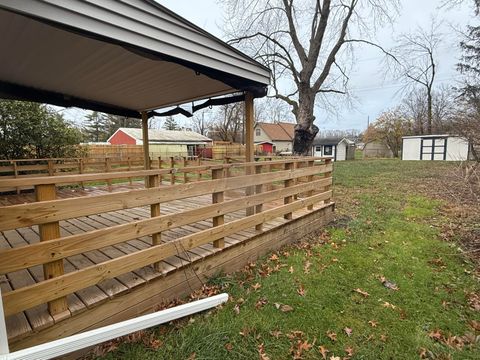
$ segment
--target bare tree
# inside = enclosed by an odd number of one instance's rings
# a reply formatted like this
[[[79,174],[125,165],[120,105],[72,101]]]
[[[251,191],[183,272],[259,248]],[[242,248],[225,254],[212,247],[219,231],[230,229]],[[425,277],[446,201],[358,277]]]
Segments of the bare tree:
[[[219,106],[212,123],[210,133],[212,138],[224,141],[239,142],[243,142],[243,130],[244,108],[243,103],[233,103]]]
[[[193,116],[190,121],[191,121],[192,126],[193,130],[194,131],[201,134],[202,135],[207,136],[208,131],[211,126],[212,121],[209,117],[205,117],[205,111],[201,111],[200,113],[194,113]]]
[[[421,88],[415,88],[402,100],[401,109],[405,116],[411,120],[412,124],[412,134],[419,135],[425,134],[425,130],[428,126],[428,96],[425,89]],[[452,95],[453,90],[449,87],[443,86],[432,91],[431,96],[432,118],[432,130],[437,133],[448,132],[450,128],[450,123],[452,114],[452,110],[454,106],[454,98]]]
[[[389,5],[397,5],[397,0],[323,0],[311,1],[275,0],[224,0],[227,11],[226,21],[228,36],[233,37],[232,44],[239,44],[256,59],[269,66],[273,75],[273,96],[284,101],[289,105],[296,120],[295,134],[293,150],[295,154],[307,154],[319,127],[314,125],[314,111],[317,98],[325,99],[328,94],[346,94],[348,81],[347,67],[349,51],[354,43],[363,43],[378,46],[365,38],[366,34],[380,22],[389,20]]]
[[[406,89],[412,90],[414,88],[420,86],[426,98],[426,128],[420,127],[419,130],[421,134],[432,134],[433,120],[433,97],[434,83],[437,72],[437,68],[436,51],[443,38],[438,29],[439,24],[432,19],[429,29],[418,28],[415,33],[403,35],[399,38],[399,45],[392,51],[396,57],[393,66],[398,76],[403,77],[407,79]]]

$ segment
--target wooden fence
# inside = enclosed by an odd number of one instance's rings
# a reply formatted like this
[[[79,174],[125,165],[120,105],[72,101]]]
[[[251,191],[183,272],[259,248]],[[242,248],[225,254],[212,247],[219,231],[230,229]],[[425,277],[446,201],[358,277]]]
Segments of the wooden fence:
[[[331,202],[332,165],[329,161],[312,158],[282,160],[235,164],[194,165],[178,168],[171,167],[148,170],[11,179],[0,179],[0,188],[35,187],[37,202],[0,207],[0,231],[35,226],[39,228],[40,242],[18,247],[0,249],[0,275],[43,265],[45,280],[3,293],[5,317],[39,305],[47,303],[51,315],[58,320],[68,313],[67,295],[139,268],[156,264],[160,261],[176,254],[179,247],[185,251],[209,243],[218,248],[223,248],[223,238],[249,228],[262,229],[262,224],[279,217],[291,220],[292,212],[305,208],[312,209],[315,203]],[[150,218],[67,236],[60,234],[59,221],[119,210],[136,208],[145,206],[152,208]],[[64,267],[63,260],[68,257],[128,241],[142,236],[152,236],[152,245],[148,248],[69,272]],[[68,184],[83,182],[111,181],[132,177],[146,177],[147,188],[89,196],[56,200],[56,187]],[[211,195],[211,204],[192,209],[161,215],[161,203],[182,199],[191,199],[204,195]],[[159,242],[163,231],[195,223],[207,219],[213,219],[213,227],[195,232],[168,242]],[[249,216],[225,222],[225,215],[245,208]],[[245,188],[247,196],[225,199],[224,193]],[[166,184],[165,177],[169,177],[170,184]]]

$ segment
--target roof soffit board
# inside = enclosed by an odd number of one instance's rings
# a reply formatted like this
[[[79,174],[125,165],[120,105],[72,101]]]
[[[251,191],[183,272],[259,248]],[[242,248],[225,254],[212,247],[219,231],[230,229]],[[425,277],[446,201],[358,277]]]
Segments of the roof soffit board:
[[[47,32],[49,25],[34,21],[27,22],[25,17],[0,10],[0,33],[6,34],[0,38],[0,46],[9,50],[2,59],[0,70],[0,79],[12,83],[46,90],[55,89],[61,93],[86,99],[93,99],[104,103],[136,110],[147,110],[212,96],[235,92],[234,88],[203,75],[197,75],[190,69],[174,63],[154,60],[137,55],[118,46],[86,38],[76,34],[64,31]],[[70,50],[58,52],[56,48],[60,43]],[[28,47],[21,45],[33,38]]]
[[[54,2],[50,0],[34,0],[24,1],[0,0],[0,6],[19,12],[72,27],[102,36],[180,59],[184,59],[191,62],[223,71],[267,85],[269,81],[269,72],[258,64],[247,60],[244,56],[242,60],[237,53],[201,34],[195,29],[180,26],[161,17],[142,12],[141,15],[139,9],[120,1],[105,0],[102,4],[108,5],[108,9],[90,1],[74,0],[65,0],[61,2]],[[120,13],[125,10],[127,14],[136,14],[138,19]],[[152,25],[153,21],[162,24],[157,26]]]

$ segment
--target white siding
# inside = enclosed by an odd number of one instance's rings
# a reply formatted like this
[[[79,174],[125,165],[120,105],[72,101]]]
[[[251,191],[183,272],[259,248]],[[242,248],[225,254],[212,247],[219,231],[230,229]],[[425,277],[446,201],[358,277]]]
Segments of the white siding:
[[[447,148],[446,161],[464,161],[468,159],[469,147],[468,142],[461,138],[455,137],[449,137],[447,140]]]
[[[257,126],[254,130],[254,142],[261,142],[265,141],[272,142],[272,139],[270,139],[261,127]],[[259,135],[257,135],[257,132],[259,132]]]
[[[276,147],[276,151],[281,152],[291,152],[292,150],[292,142],[290,141],[273,141],[273,142]]]
[[[405,138],[403,139],[402,160],[420,160],[420,158],[421,138]]]
[[[346,160],[346,143],[343,141],[342,141],[335,147],[336,149],[336,161],[342,161]]]

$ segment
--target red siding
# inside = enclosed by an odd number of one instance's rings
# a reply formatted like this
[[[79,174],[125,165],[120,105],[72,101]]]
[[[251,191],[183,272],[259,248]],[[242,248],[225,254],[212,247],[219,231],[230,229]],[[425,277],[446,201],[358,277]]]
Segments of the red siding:
[[[130,136],[124,133],[123,131],[119,130],[114,135],[110,140],[109,142],[113,145],[134,145],[136,144],[136,140]]]

